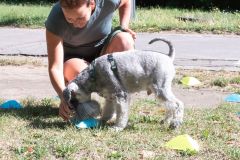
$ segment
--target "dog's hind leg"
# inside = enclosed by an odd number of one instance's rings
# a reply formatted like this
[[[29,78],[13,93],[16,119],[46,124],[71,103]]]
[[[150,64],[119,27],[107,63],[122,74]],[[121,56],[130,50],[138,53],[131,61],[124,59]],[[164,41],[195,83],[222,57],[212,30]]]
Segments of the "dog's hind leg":
[[[171,82],[168,82],[166,83],[164,83],[164,85],[156,85],[154,88],[157,97],[165,102],[166,113],[165,116],[164,120],[161,122],[168,123],[170,124],[169,128],[174,129],[178,127],[182,124],[183,120],[184,108],[184,106],[182,102],[176,98],[172,92],[171,87]]]
[[[178,128],[181,125],[183,121],[184,106],[182,102],[181,101],[174,97],[174,98],[172,97],[171,99],[167,99],[165,102],[166,109],[167,111],[166,116],[165,120],[166,119],[170,118],[170,126],[168,126],[172,129]]]

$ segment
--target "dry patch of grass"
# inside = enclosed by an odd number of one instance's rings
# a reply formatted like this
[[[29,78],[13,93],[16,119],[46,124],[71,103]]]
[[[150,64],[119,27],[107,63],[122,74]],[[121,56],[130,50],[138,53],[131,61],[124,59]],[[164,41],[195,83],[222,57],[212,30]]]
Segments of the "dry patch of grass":
[[[181,83],[180,82],[181,78],[186,77],[184,76],[189,76],[197,78],[198,80],[202,82],[202,85],[195,87],[196,88],[212,88],[216,90],[223,91],[229,91],[233,92],[240,93],[240,73],[236,71],[215,70],[205,70],[191,69],[193,70],[185,69],[177,69],[175,81],[174,80],[175,84]]]
[[[0,66],[21,66],[25,65],[42,66],[47,66],[47,58],[45,57],[36,57],[28,56],[30,57],[22,56],[0,56]]]

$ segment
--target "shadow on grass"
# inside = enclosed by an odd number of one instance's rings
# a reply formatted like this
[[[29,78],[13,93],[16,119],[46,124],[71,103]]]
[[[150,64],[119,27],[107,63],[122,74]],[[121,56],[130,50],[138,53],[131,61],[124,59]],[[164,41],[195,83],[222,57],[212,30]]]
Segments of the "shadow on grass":
[[[30,122],[29,127],[32,128],[45,129],[50,128],[55,129],[53,128],[58,129],[64,129],[69,126],[69,123],[65,122],[62,120],[47,121],[39,118],[36,118],[34,119]]]
[[[22,109],[17,109],[19,110],[14,109],[0,110],[0,117],[3,116],[10,116],[17,117],[30,122],[29,125],[29,127],[34,128],[38,128],[42,129],[47,128],[55,128],[62,129],[66,128],[69,124],[61,119],[58,114],[58,108],[54,107],[49,104],[45,105],[30,105],[26,104]]]

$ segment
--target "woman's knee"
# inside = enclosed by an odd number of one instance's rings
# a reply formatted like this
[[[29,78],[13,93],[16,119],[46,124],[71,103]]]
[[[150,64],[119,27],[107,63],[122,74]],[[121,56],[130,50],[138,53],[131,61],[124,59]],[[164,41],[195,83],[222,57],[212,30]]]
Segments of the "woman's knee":
[[[119,33],[115,36],[113,38],[109,44],[107,48],[106,53],[119,52],[123,51],[130,50],[134,49],[134,41],[132,37],[129,33],[125,32],[121,32]]]
[[[82,59],[77,58],[73,58],[68,60],[64,63],[64,77],[66,82],[70,82],[72,80],[83,70],[88,66],[88,63]]]

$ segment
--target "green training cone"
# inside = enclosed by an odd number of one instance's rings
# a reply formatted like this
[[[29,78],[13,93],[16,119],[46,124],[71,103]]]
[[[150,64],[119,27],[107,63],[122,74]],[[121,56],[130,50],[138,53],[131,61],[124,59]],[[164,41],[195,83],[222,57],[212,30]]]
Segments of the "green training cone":
[[[201,82],[197,79],[194,77],[185,77],[181,79],[181,83],[188,86],[194,86],[201,85]]]
[[[193,151],[198,152],[200,148],[197,142],[190,137],[190,136],[186,134],[184,135],[180,135],[172,139],[165,144],[165,146],[166,148],[179,150],[186,151]]]

